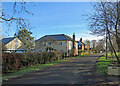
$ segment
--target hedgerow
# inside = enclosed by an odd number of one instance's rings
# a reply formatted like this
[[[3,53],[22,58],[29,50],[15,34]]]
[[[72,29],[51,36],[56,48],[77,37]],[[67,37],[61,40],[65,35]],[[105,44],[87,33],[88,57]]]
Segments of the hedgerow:
[[[7,73],[14,72],[21,69],[22,68],[34,65],[43,64],[48,63],[46,62],[51,62],[65,58],[64,57],[63,52],[27,52],[25,53],[3,53],[2,56],[2,71],[3,73]]]

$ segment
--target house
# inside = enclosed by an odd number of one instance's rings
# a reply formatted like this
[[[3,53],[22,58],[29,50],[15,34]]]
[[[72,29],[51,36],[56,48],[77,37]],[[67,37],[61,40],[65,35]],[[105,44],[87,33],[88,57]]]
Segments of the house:
[[[71,37],[64,34],[57,34],[55,35],[46,35],[35,41],[35,46],[37,50],[42,51],[46,51],[47,50],[48,51],[50,49],[60,51],[66,52],[68,55],[72,50],[74,55],[78,55],[78,44],[75,40],[75,34],[73,34],[73,38],[71,38]]]
[[[90,45],[87,44],[82,41],[82,37],[80,40],[81,41],[77,41],[78,43],[78,50],[80,50],[84,51],[88,49],[89,50],[90,49]]]
[[[23,49],[25,47],[21,41],[16,37],[10,37],[8,38],[4,38],[1,40],[3,45],[6,47],[6,50],[16,50]]]

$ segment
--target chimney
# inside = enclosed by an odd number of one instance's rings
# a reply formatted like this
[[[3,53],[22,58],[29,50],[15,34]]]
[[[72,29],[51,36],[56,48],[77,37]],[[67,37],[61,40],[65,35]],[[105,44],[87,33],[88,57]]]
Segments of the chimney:
[[[73,33],[73,55],[76,56],[77,54],[75,43],[75,33]]]
[[[80,42],[82,42],[82,38],[80,38]]]
[[[73,33],[73,50],[75,47],[75,33]]]

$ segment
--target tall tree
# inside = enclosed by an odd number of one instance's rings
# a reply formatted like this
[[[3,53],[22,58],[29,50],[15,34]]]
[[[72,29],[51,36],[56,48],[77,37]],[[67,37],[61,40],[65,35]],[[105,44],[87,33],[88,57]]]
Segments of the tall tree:
[[[95,49],[99,51],[101,51],[105,50],[105,40],[103,39],[100,40],[99,39],[96,45],[96,48]]]
[[[109,42],[113,51],[114,51],[114,53],[117,58],[118,63],[120,63],[118,55],[117,56],[116,51],[111,40],[111,35],[114,35],[116,38],[116,43],[118,46],[120,50],[120,39],[119,41],[120,37],[120,32],[119,34],[120,28],[119,29],[120,25],[120,16],[119,18],[120,14],[120,2],[99,2],[91,5],[94,7],[94,13],[89,16],[90,22],[90,29],[92,33],[92,34],[97,35],[103,35],[101,36],[105,35],[105,31],[106,32],[108,36]]]
[[[32,32],[27,30],[27,29],[24,28],[24,29],[19,30],[18,33],[15,33],[15,36],[19,38],[25,46],[29,49],[33,49],[34,47],[34,37],[31,37]]]
[[[92,50],[95,50],[96,44],[96,40],[91,40],[91,44]]]
[[[85,43],[90,46],[90,40],[85,40]]]

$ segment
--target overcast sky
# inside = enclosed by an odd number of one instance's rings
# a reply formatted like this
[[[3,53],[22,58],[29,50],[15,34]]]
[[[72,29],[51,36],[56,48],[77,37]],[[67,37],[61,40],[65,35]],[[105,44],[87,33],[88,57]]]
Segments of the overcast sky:
[[[29,15],[24,13],[15,15],[16,16],[21,16],[29,20],[30,24],[32,28],[31,30],[33,33],[33,35],[32,36],[36,38],[34,39],[37,39],[45,35],[58,34],[65,34],[72,37],[72,34],[75,33],[76,35],[76,40],[80,40],[78,39],[83,38],[83,40],[89,39],[90,40],[96,39],[101,39],[101,37],[98,37],[90,35],[89,32],[90,32],[88,28],[88,21],[86,20],[86,16],[82,16],[85,14],[87,14],[92,13],[92,9],[93,10],[91,5],[90,2],[35,2],[27,5],[28,10],[34,13],[34,15]],[[6,37],[11,37],[15,35],[13,34],[17,31],[14,22],[11,26],[9,30],[5,23],[3,23],[2,26],[2,35]],[[10,9],[12,9],[13,3],[11,2],[5,2],[3,3],[2,4],[2,8],[4,8],[7,13],[11,14],[14,12]],[[15,9],[19,10],[19,7]],[[8,31],[8,34],[6,34],[6,31]]]

